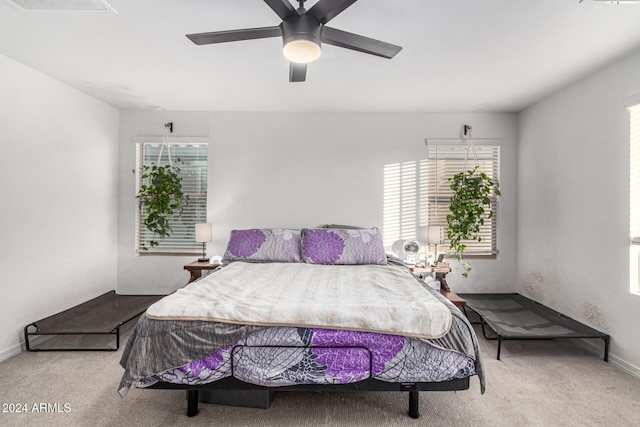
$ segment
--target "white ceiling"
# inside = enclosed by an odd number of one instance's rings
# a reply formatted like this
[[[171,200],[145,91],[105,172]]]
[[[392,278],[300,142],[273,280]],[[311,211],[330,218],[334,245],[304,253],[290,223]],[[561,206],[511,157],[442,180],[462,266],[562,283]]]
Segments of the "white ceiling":
[[[403,112],[518,111],[545,96],[640,47],[640,5],[612,5],[586,0],[581,4],[575,0],[360,0],[330,22],[330,26],[403,46],[403,50],[391,61],[325,44],[320,60],[309,65],[306,83],[288,83],[288,63],[281,54],[282,40],[275,38],[196,47],[184,34],[278,25],[280,18],[261,0],[106,0],[118,12],[60,12],[22,11],[0,0],[0,53],[120,108],[217,111],[370,111]],[[317,1],[309,0],[307,9]]]

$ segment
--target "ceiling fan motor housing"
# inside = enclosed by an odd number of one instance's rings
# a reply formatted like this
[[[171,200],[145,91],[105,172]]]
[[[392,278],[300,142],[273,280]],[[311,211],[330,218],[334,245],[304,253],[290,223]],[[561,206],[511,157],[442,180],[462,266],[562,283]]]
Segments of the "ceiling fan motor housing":
[[[294,14],[287,17],[280,25],[283,36],[283,46],[285,46],[289,43],[296,40],[308,40],[320,46],[321,44],[321,37],[322,25],[319,20],[312,16],[307,14],[298,15]]]

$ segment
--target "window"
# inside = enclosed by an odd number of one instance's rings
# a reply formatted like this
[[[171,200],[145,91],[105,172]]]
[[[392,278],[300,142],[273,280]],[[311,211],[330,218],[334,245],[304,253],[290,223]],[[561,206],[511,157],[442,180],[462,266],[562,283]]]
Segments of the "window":
[[[640,294],[640,270],[639,266],[640,262],[640,103],[636,103],[628,107],[630,118],[629,124],[630,128],[630,235],[630,292]]]
[[[416,161],[407,162],[384,165],[383,242],[386,249],[390,250],[394,242],[398,240],[415,239],[420,209],[419,184],[419,178],[420,170],[425,170],[423,165],[420,169],[420,163]]]
[[[391,249],[395,241],[417,238],[419,228],[429,225],[441,225],[446,228],[446,216],[449,212],[449,199],[451,195],[448,178],[463,170],[465,164],[466,146],[450,145],[428,145],[427,158],[417,161],[410,161],[385,165],[384,172],[383,240],[386,249]],[[481,230],[482,242],[467,242],[467,256],[493,256],[497,254],[497,242],[498,200],[494,197],[492,201],[493,217],[485,222]],[[499,182],[499,146],[484,146],[476,146],[476,155],[480,169]],[[438,248],[442,252],[450,250],[445,232],[445,243]],[[475,161],[471,155],[466,167],[475,167]]]
[[[467,147],[459,144],[454,145],[448,144],[429,144],[427,148],[428,152],[426,178],[427,219],[428,225],[441,225],[447,227],[446,217],[449,212],[449,200],[452,194],[449,184],[449,178],[463,170],[473,168],[477,162],[480,171],[485,173],[491,178],[499,182],[500,147],[496,145],[475,145],[475,155],[470,150],[467,155]],[[465,241],[467,247],[466,256],[497,256],[498,197],[492,195],[491,202],[493,217],[487,220],[480,230],[481,241]],[[444,252],[450,250],[449,243],[445,232]]]
[[[145,227],[144,222],[146,213],[139,203],[136,218],[136,252],[140,254],[156,254],[160,253],[178,255],[201,254],[202,244],[195,242],[195,223],[207,223],[207,183],[208,179],[207,152],[207,142],[178,141],[168,143],[174,165],[177,159],[182,178],[183,192],[189,196],[188,204],[180,216],[175,216],[172,220],[172,234],[168,237],[159,241],[159,247],[150,248],[146,251],[142,249],[144,242],[148,242],[154,235]],[[161,141],[137,142],[137,170],[141,170],[143,165],[153,165],[157,164]],[[166,146],[160,164],[165,165],[169,163]],[[137,187],[141,184],[141,175],[137,174]]]

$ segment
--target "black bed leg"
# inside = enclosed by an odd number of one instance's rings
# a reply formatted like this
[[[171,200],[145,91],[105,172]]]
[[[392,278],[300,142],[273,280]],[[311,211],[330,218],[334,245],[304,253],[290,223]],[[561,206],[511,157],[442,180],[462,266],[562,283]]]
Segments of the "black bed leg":
[[[187,412],[187,416],[190,417],[197,415],[198,411],[198,390],[188,390],[187,393],[187,405],[188,403]]]
[[[499,334],[498,336],[498,340],[497,355],[497,360],[500,360],[500,354],[501,350],[502,338]]]
[[[409,391],[409,408],[408,415],[412,418],[416,419],[419,418],[419,392],[417,391]]]
[[[607,336],[603,337],[604,341],[604,356],[603,360],[606,362],[608,362],[609,350],[609,344],[610,338],[607,334]]]

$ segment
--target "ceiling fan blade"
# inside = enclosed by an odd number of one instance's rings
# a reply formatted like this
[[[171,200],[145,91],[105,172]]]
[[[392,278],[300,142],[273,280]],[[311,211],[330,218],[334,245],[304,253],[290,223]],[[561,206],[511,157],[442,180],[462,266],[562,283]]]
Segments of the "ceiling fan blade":
[[[290,82],[305,82],[306,77],[307,64],[296,63],[294,62],[290,62],[289,79]]]
[[[278,26],[274,26],[270,27],[265,27],[245,29],[223,31],[203,33],[191,34],[186,35],[194,44],[201,45],[246,40],[266,38],[282,36],[282,29]]]
[[[267,5],[283,20],[288,16],[293,13],[297,13],[289,1],[285,0],[264,0]]]
[[[321,41],[324,43],[344,48],[358,51],[390,59],[394,57],[402,48],[402,47],[374,39],[347,32],[333,28],[324,26],[321,35]]]
[[[326,24],[328,22],[358,0],[320,0],[306,12],[319,20],[322,24]]]

